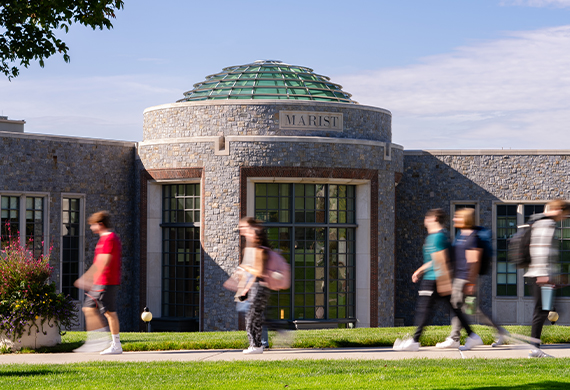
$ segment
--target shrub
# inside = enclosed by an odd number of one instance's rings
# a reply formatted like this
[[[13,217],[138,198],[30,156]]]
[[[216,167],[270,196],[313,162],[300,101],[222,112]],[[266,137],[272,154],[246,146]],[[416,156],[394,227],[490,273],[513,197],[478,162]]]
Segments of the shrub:
[[[12,239],[2,242],[6,245],[0,249],[0,332],[15,341],[21,338],[26,330],[29,336],[34,326],[37,332],[47,333],[42,329],[46,323],[51,326],[57,325],[60,332],[64,329],[69,329],[77,324],[77,310],[71,297],[61,293],[57,294],[55,283],[48,281],[54,269],[49,264],[52,248],[50,248],[48,255],[35,258],[31,250],[21,245],[19,239]]]

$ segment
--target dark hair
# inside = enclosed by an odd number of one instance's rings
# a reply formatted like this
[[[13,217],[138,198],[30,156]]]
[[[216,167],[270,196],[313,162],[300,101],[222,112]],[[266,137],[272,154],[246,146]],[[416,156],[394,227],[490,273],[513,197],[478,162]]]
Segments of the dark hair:
[[[268,239],[266,230],[263,226],[257,225],[253,228],[256,236],[256,244],[259,246],[270,248],[270,244]]]
[[[100,223],[107,229],[111,228],[111,225],[109,213],[106,211],[98,211],[90,216],[88,220],[89,225],[90,224],[95,224]]]
[[[446,217],[446,213],[441,208],[437,208],[435,209],[431,209],[426,213],[426,217],[429,217],[434,216],[437,222],[441,224],[445,222]]]
[[[552,211],[553,210],[562,210],[563,213],[567,213],[570,209],[570,205],[564,200],[560,199],[556,199],[547,203],[548,209]]]

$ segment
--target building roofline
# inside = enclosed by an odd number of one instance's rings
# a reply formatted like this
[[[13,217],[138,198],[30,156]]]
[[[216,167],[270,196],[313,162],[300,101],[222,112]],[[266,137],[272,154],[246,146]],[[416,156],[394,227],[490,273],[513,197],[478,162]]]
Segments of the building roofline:
[[[331,102],[308,101],[294,100],[257,99],[247,100],[238,99],[234,100],[207,100],[187,102],[170,103],[149,107],[144,110],[143,114],[153,111],[171,108],[177,108],[195,106],[212,106],[235,105],[292,105],[303,106],[303,105],[319,107],[329,107],[333,106],[338,107],[356,109],[361,109],[380,112],[387,114],[391,116],[392,114],[389,110],[372,106],[351,103]]]
[[[426,150],[404,150],[404,156],[414,156],[425,155],[444,156],[451,155],[466,156],[473,155],[471,156],[484,155],[570,155],[570,149],[560,150],[562,149],[448,149],[450,150],[443,149],[431,150],[426,149]]]
[[[25,120],[13,120],[0,118],[0,123],[5,123],[18,124],[22,124],[22,125],[26,123]]]
[[[73,136],[49,135],[45,134],[31,133],[19,133],[3,131],[0,131],[0,138],[24,138],[47,141],[74,142],[78,142],[87,144],[114,145],[119,145],[132,147],[136,147],[137,142],[133,141],[111,140],[104,139],[88,138]]]

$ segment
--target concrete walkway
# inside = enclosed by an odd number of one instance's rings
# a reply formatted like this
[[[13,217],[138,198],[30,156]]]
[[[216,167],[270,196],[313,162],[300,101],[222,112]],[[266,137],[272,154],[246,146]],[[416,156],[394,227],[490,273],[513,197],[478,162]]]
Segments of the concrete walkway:
[[[301,359],[354,359],[377,360],[395,360],[417,358],[447,358],[451,359],[474,358],[496,359],[519,358],[526,358],[530,349],[528,345],[516,345],[493,348],[489,346],[481,346],[469,351],[462,352],[456,349],[437,349],[433,347],[422,347],[419,352],[409,352],[395,351],[389,347],[355,348],[321,349],[270,349],[259,355],[244,355],[241,350],[193,350],[171,351],[126,352],[120,355],[101,355],[97,353],[80,354],[72,353],[42,354],[8,354],[0,355],[0,364],[62,364],[97,361],[136,362],[167,361],[192,362],[238,361],[261,360],[267,361]],[[570,357],[570,344],[544,345],[542,350],[555,357]]]

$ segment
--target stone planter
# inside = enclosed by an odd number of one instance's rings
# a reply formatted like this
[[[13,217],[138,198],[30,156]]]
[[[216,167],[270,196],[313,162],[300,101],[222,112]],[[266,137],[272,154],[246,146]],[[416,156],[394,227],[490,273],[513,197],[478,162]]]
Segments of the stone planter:
[[[0,348],[8,347],[13,351],[17,351],[23,348],[38,349],[36,348],[54,346],[61,343],[61,336],[57,324],[49,321],[46,321],[43,326],[43,333],[40,320],[37,320],[38,328],[33,327],[29,335],[28,334],[28,329],[25,330],[20,340],[13,341],[3,333],[0,334]]]

